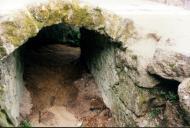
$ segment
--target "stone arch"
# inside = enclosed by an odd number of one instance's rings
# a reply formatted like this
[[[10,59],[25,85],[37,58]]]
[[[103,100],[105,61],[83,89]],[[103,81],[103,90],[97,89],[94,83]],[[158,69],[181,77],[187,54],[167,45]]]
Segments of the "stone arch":
[[[62,23],[75,26],[82,28],[83,40],[84,44],[81,47],[83,51],[91,54],[86,56],[88,65],[91,69],[92,73],[96,76],[96,80],[102,91],[103,96],[106,103],[112,110],[117,122],[118,126],[158,126],[160,123],[154,120],[150,121],[148,115],[158,109],[151,106],[152,105],[159,105],[163,103],[159,96],[157,100],[155,97],[159,91],[154,88],[161,80],[151,74],[155,74],[167,80],[173,80],[181,82],[184,78],[189,77],[189,71],[183,70],[189,67],[189,61],[182,58],[187,58],[187,54],[183,53],[183,51],[188,51],[188,48],[184,50],[175,51],[175,44],[173,48],[169,43],[175,43],[180,46],[181,41],[185,42],[189,40],[188,35],[184,35],[181,31],[172,33],[169,33],[175,29],[190,31],[187,27],[182,25],[189,23],[189,12],[183,11],[188,17],[186,18],[182,17],[181,20],[175,20],[182,14],[178,12],[176,16],[172,15],[177,10],[173,11],[169,10],[162,18],[163,22],[157,24],[153,24],[158,18],[148,14],[147,16],[145,12],[142,12],[146,16],[142,18],[138,16],[135,19],[132,15],[128,17],[132,19],[128,19],[124,16],[122,17],[96,7],[83,3],[78,2],[74,0],[43,0],[36,3],[27,3],[23,6],[15,10],[8,10],[5,12],[0,12],[0,56],[1,82],[0,80],[1,110],[0,115],[2,120],[1,125],[8,126],[10,122],[17,127],[18,123],[19,105],[18,101],[20,94],[19,90],[22,89],[23,81],[18,81],[22,75],[22,65],[17,61],[19,56],[14,51],[27,41],[29,38],[33,37],[43,28],[55,24]],[[95,54],[96,48],[94,53],[84,47],[90,48],[91,42],[93,46],[100,42],[106,50],[101,51],[99,55]],[[172,59],[182,61],[182,72],[172,69],[175,68],[174,61],[168,62]],[[169,112],[176,111],[176,108],[164,101],[164,104]],[[175,73],[181,76],[174,76],[165,74],[165,70]],[[171,16],[179,26],[174,26],[169,19]],[[148,49],[142,49],[142,46],[146,46]],[[177,37],[186,37],[181,40]],[[157,44],[161,43],[160,47],[157,48]],[[160,67],[164,62],[165,67]],[[164,28],[163,33],[160,28],[160,27]],[[98,62],[98,65],[94,64],[93,62]],[[171,122],[167,121],[167,125],[169,125]],[[92,39],[88,42],[89,37]],[[160,115],[164,113],[156,113]],[[141,32],[142,29],[146,30]],[[154,28],[151,26],[157,26]],[[161,64],[157,62],[163,62]],[[161,57],[163,54],[164,58]],[[164,81],[162,84],[165,85]]]
[[[60,0],[48,0],[50,1],[43,2],[36,4],[27,4],[21,9],[2,17],[1,24],[0,22],[1,28],[1,38],[0,36],[1,44],[1,59],[15,50],[14,49],[20,46],[30,38],[35,36],[39,31],[42,27],[50,26],[54,24],[63,23],[80,27],[84,27],[90,30],[93,30],[110,37],[117,42],[126,42],[128,38],[134,34],[134,28],[132,23],[130,20],[124,19],[114,14],[108,13],[108,12],[97,7],[93,7],[85,5],[80,4],[75,0],[66,0],[68,1]]]
[[[14,125],[18,126],[19,106],[19,97],[23,94],[19,94],[22,89],[23,81],[18,80],[22,76],[22,65],[18,62],[19,56],[14,51],[24,44],[28,39],[37,35],[37,34],[42,28],[56,24],[62,23],[79,27],[84,28],[87,30],[95,31],[110,38],[114,42],[123,42],[127,41],[128,37],[133,36],[134,30],[132,22],[128,20],[122,18],[114,14],[108,13],[108,12],[96,7],[92,7],[78,3],[76,0],[50,0],[48,1],[24,5],[22,8],[7,14],[2,16],[0,21],[1,31],[0,42],[1,48],[0,55],[2,62],[2,76],[11,69],[9,76],[1,79],[2,88],[7,88],[7,90],[3,89],[2,96],[5,101],[2,101],[1,106],[2,110],[5,111],[5,118],[9,118],[9,121]],[[13,65],[9,66],[5,66],[9,63],[3,61],[8,59]],[[12,90],[13,94],[9,95],[8,92]],[[5,121],[1,125],[8,125]],[[13,54],[12,57],[8,55]],[[15,80],[9,80],[13,78]],[[19,71],[21,74],[18,74]]]

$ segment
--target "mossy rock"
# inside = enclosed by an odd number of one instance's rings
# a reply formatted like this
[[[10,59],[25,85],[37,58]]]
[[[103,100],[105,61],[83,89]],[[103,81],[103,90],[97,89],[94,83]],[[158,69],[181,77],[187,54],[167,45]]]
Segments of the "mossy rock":
[[[18,18],[14,18],[14,20],[8,20],[1,23],[0,26],[2,27],[3,31],[2,37],[4,37],[6,41],[6,43],[10,43],[16,47],[19,46],[27,40],[29,36],[30,37],[35,36],[38,31],[37,31],[38,29],[34,21],[29,15],[24,12],[20,12],[19,14],[14,14],[17,15],[22,15]]]
[[[13,127],[12,124],[10,124],[7,118],[7,116],[4,112],[0,111],[0,126],[3,127]]]

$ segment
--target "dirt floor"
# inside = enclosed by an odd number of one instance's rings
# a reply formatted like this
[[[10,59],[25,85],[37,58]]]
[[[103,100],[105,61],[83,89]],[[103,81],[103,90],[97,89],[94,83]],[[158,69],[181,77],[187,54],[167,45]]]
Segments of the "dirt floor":
[[[60,44],[50,44],[32,48],[28,47],[24,54],[25,61],[24,78],[27,90],[26,89],[23,98],[23,103],[21,103],[21,118],[28,118],[32,126],[43,126],[47,127],[60,126],[88,126],[92,127],[103,126],[112,126],[113,122],[112,115],[110,111],[105,105],[102,100],[100,92],[91,74],[81,65],[79,60],[80,52],[80,48],[75,48]]]

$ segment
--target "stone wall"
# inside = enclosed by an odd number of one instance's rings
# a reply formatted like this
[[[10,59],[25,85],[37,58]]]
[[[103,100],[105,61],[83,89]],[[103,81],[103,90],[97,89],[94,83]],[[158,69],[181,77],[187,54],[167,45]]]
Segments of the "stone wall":
[[[170,84],[170,86],[176,86],[179,84],[171,81],[163,82],[165,80],[157,78],[153,76],[152,77],[160,83],[156,87],[149,89],[143,87],[139,87],[137,83],[138,78],[136,76],[136,82],[131,76],[131,69],[127,66],[122,58],[123,52],[119,43],[115,42],[109,37],[104,36],[96,32],[83,29],[81,29],[81,45],[82,59],[86,62],[96,81],[102,93],[104,101],[106,104],[112,111],[117,123],[116,126],[141,126],[139,127],[147,126],[151,127],[156,126],[182,126],[186,125],[183,116],[184,116],[179,107],[179,103],[177,93],[176,91],[172,91],[172,89],[166,90],[165,87]],[[175,96],[175,104],[171,99],[167,99],[170,93]],[[133,61],[137,61],[137,57],[133,57]],[[175,122],[171,121],[175,118]]]
[[[22,76],[23,74],[23,67],[20,50],[19,48],[18,50],[16,50],[6,58],[2,61],[0,63],[1,81],[0,79],[1,97],[1,102],[0,100],[1,108],[1,114],[3,111],[6,115],[6,118],[1,118],[1,125],[5,127],[12,125],[12,124],[17,125],[19,124],[18,117],[19,119],[20,114],[19,112],[20,102],[23,92],[24,85]]]
[[[9,122],[4,122],[0,125],[5,126],[10,122],[15,125],[18,125],[19,105],[19,98],[22,93],[22,68],[17,49],[27,41],[30,37],[34,37],[42,28],[61,23],[82,28],[82,43],[81,47],[86,61],[100,88],[105,102],[112,110],[119,126],[154,126],[158,125],[167,126],[179,126],[188,125],[184,122],[182,110],[185,110],[185,115],[190,116],[189,103],[185,98],[189,97],[189,93],[188,82],[182,82],[190,77],[189,64],[190,66],[190,47],[189,43],[190,39],[190,30],[189,26],[190,20],[190,12],[181,8],[177,8],[156,3],[144,0],[122,0],[119,2],[116,0],[106,0],[99,2],[92,0],[84,0],[80,1],[74,0],[22,0],[14,4],[10,4],[10,0],[3,1],[0,5],[0,46],[1,92],[1,115],[3,120],[8,118]],[[171,83],[176,82],[180,86],[178,92],[172,90],[177,90],[176,84]],[[169,85],[169,89],[164,89]],[[163,83],[165,80],[170,82]],[[161,83],[161,87],[157,85]],[[175,105],[172,101],[176,101]],[[180,102],[179,106],[178,98]]]

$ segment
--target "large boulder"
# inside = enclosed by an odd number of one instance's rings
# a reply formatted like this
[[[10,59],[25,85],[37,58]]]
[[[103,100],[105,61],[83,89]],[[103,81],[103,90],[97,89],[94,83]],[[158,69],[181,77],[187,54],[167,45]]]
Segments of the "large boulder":
[[[186,78],[190,77],[190,53],[186,53],[186,54],[182,52],[181,53],[179,52],[166,49],[157,49],[152,60],[151,65],[150,63],[148,69],[151,74],[155,74],[161,76],[162,78],[174,80],[181,82]]]

